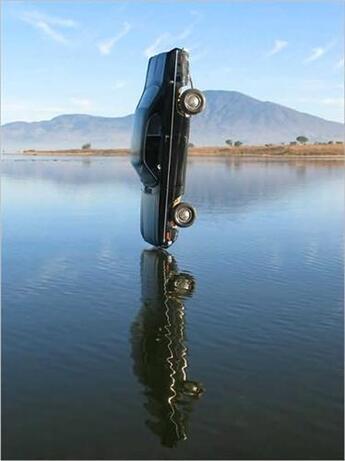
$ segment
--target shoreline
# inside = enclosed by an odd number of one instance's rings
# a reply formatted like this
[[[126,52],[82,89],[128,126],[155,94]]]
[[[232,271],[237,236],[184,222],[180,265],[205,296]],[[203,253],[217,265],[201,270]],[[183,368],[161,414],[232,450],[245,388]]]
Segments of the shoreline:
[[[235,147],[223,147],[215,146],[193,147],[189,148],[188,153],[188,157],[199,157],[214,158],[218,157],[227,158],[251,158],[274,159],[335,159],[339,160],[344,159],[344,144],[325,144],[319,145],[307,144],[305,145],[281,145],[263,146],[259,145]],[[23,151],[22,154],[26,156],[63,157],[126,157],[130,155],[130,149],[126,148],[117,148],[115,149],[90,149],[86,150],[80,149],[46,150],[38,150],[32,149]]]

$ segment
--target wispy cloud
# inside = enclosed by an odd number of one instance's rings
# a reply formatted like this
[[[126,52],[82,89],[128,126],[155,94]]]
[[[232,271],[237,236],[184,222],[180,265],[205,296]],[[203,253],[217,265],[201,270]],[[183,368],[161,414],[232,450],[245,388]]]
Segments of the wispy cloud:
[[[326,97],[322,98],[310,97],[306,97],[305,96],[297,98],[298,102],[305,103],[310,103],[319,105],[324,106],[328,106],[338,108],[343,108],[344,106],[344,98],[342,97]]]
[[[192,35],[195,26],[199,23],[202,18],[202,16],[200,12],[191,9],[190,14],[192,17],[187,26],[179,32],[174,34],[169,32],[165,32],[157,36],[153,42],[143,50],[146,57],[150,57],[165,49],[177,46],[185,46],[185,44],[180,42],[185,40]]]
[[[338,60],[335,65],[335,69],[340,69],[344,68],[344,58],[342,58]]]
[[[112,89],[114,90],[118,90],[124,88],[126,86],[127,82],[123,80],[117,80],[119,81],[114,81],[116,82],[112,85]]]
[[[204,17],[204,14],[197,10],[190,10],[190,14],[194,19],[192,20],[192,24],[195,25],[199,23]]]
[[[171,34],[167,33],[164,33],[160,35],[144,50],[144,54],[146,57],[150,57],[155,54],[157,54],[164,46],[165,44],[166,46],[171,38]]]
[[[69,43],[68,38],[58,29],[74,28],[78,27],[78,23],[71,19],[63,18],[47,15],[43,13],[36,11],[29,11],[23,13],[20,19],[40,31],[53,40],[57,42],[65,45]]]
[[[184,40],[190,36],[192,34],[194,26],[193,25],[189,25],[191,26],[188,26],[178,34],[175,38],[177,41]]]
[[[187,30],[186,30],[181,32],[181,33],[174,37],[169,33],[164,33],[158,36],[144,51],[144,55],[148,58],[156,54],[165,50],[180,45],[176,42],[185,38],[190,34],[187,35]],[[192,47],[188,47],[186,48],[189,52],[198,50],[193,56],[193,62],[194,62],[202,57],[205,54],[206,50],[202,50],[202,55],[201,57],[200,50],[200,46],[199,45]]]
[[[327,98],[321,99],[321,104],[329,106],[340,107],[340,108],[344,107],[344,98],[342,97],[334,97],[332,98],[331,97]]]
[[[313,62],[320,59],[321,58],[334,46],[335,42],[334,41],[324,46],[322,46],[316,47],[312,49],[310,55],[306,58],[304,62],[306,63]]]
[[[59,105],[38,104],[40,103],[33,104],[32,101],[12,101],[8,102],[4,102],[2,105],[2,123],[7,123],[13,121],[32,121],[36,120],[37,121],[42,120],[53,117],[57,115],[62,113],[66,113],[68,108]]]
[[[187,39],[192,34],[195,27],[200,21],[202,18],[202,16],[200,12],[193,10],[189,12],[193,19],[194,18],[181,32],[174,37],[174,39],[178,41]]]
[[[315,49],[314,47],[308,58],[306,58],[305,62],[311,62],[315,61],[319,59],[325,54],[326,50],[325,48],[321,47],[316,47]]]
[[[90,110],[92,106],[92,101],[86,98],[75,97],[71,97],[70,100],[71,104],[75,107],[81,110]]]
[[[276,39],[272,48],[271,49],[267,54],[267,56],[272,56],[280,52],[285,48],[288,46],[288,42],[283,40]]]
[[[49,119],[58,115],[78,112],[82,113],[95,111],[95,107],[93,101],[87,98],[76,96],[63,100],[62,100],[57,104],[50,104],[46,100],[42,101],[37,100],[35,104],[29,100],[12,100],[4,101],[2,105],[2,122],[6,123],[10,121],[27,120],[35,121]]]
[[[78,22],[72,19],[68,18],[64,18],[48,15],[44,13],[37,11],[27,11],[22,14],[21,19],[28,22],[33,21],[31,22],[44,21],[50,25],[65,28],[78,28]]]
[[[98,47],[99,51],[102,55],[109,55],[113,47],[124,37],[128,34],[131,29],[131,25],[127,22],[124,22],[120,31],[114,36],[104,40],[98,43]]]
[[[67,44],[68,42],[67,38],[62,34],[53,29],[49,24],[43,21],[38,21],[35,25],[36,27],[48,36],[57,42],[64,44]]]

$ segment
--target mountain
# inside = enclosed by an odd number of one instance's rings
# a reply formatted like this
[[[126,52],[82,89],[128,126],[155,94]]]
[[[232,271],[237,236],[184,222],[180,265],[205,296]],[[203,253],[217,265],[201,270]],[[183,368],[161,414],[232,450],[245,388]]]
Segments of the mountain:
[[[122,117],[108,117],[94,116],[83,114],[69,114],[67,115],[61,115],[47,121],[33,122],[14,122],[6,124],[1,127],[2,147],[3,151],[8,152],[26,149],[52,149],[79,148],[86,143],[91,142],[92,147],[127,147],[130,142],[130,137],[133,115]]]
[[[259,100],[238,92],[212,90],[205,92],[207,106],[204,113],[192,119],[191,136],[191,142],[197,145],[224,145],[225,139],[240,140],[247,144],[259,144],[288,142],[293,140],[300,135],[306,136],[312,141],[342,140],[344,133],[344,124],[325,120],[319,117],[300,112],[284,106],[270,102]],[[36,122],[12,122],[2,126],[2,149],[7,152],[25,149],[48,149],[79,148],[82,144],[90,142],[93,147],[130,147],[130,141],[133,115],[122,117],[106,117],[76,114],[56,116],[52,120]]]
[[[266,101],[261,101],[241,93],[230,91],[206,91],[207,108],[203,114],[195,118],[192,127],[192,142],[202,145],[213,145],[224,144],[224,140],[228,138],[241,141],[247,144],[258,144],[288,142],[295,140],[297,136],[302,135],[306,136],[312,141],[342,140],[344,135],[344,124],[325,120],[319,117],[300,112],[281,105]]]

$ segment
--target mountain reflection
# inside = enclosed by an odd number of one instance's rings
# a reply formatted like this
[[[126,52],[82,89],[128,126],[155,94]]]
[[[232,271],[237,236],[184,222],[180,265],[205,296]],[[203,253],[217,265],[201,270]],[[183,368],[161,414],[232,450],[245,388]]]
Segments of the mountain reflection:
[[[132,325],[131,332],[132,356],[134,363],[134,371],[140,383],[144,385],[145,407],[150,415],[146,424],[160,439],[162,445],[173,447],[179,441],[187,438],[188,416],[192,409],[193,401],[197,400],[203,393],[203,389],[200,383],[188,379],[187,375],[188,367],[188,352],[185,342],[185,300],[192,295],[195,284],[194,278],[190,274],[179,272],[175,259],[168,252],[161,250],[146,250],[142,252],[141,261],[142,306]]]

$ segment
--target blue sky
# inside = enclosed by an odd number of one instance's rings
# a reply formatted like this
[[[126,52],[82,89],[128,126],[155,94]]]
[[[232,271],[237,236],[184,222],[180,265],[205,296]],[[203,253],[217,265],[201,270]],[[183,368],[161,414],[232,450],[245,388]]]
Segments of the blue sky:
[[[191,67],[194,84],[201,89],[215,89],[236,90],[260,99],[279,103],[332,120],[343,121],[344,73],[344,4],[340,1],[292,2],[231,2],[203,1],[183,2],[59,1],[22,1],[6,0],[2,5],[2,123],[17,120],[31,121],[49,119],[62,113],[85,113],[109,116],[120,116],[133,112],[143,86],[148,56],[178,46],[188,48],[191,56]]]

